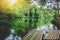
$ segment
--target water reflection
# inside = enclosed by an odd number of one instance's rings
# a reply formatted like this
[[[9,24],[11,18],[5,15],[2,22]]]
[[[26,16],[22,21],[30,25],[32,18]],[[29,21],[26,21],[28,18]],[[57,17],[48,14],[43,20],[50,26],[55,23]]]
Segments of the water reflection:
[[[21,40],[21,37],[17,36],[14,31],[12,28],[10,34],[5,40]]]

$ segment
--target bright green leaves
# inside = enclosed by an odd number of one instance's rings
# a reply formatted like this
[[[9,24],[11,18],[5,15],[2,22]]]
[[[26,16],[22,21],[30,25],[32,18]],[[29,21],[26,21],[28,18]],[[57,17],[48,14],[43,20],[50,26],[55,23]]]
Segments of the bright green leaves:
[[[25,12],[23,10],[23,13],[20,13],[20,17],[18,14],[17,16],[15,15],[14,19],[12,19],[11,25],[13,29],[17,32],[19,30],[23,32],[27,32],[32,29],[35,28],[39,27],[43,25],[50,25],[48,24],[52,22],[51,21],[55,19],[55,15],[56,17],[57,15],[56,16],[57,12],[56,10],[52,10],[40,8],[37,8],[36,6],[32,6],[29,8],[30,9]],[[18,18],[15,18],[16,17]]]
[[[12,20],[11,24],[13,25],[11,25],[14,30],[16,31],[20,30],[24,31],[27,26],[27,22],[24,21],[27,20],[23,17],[21,18],[19,17],[13,19]]]
[[[41,25],[48,25],[50,22],[55,19],[55,17],[57,17],[57,15],[56,14],[58,14],[56,10],[42,9],[42,8],[38,8],[36,9],[37,10],[37,13],[39,16],[38,17],[40,18],[38,19],[37,26],[41,26]],[[54,16],[56,16],[54,17]]]

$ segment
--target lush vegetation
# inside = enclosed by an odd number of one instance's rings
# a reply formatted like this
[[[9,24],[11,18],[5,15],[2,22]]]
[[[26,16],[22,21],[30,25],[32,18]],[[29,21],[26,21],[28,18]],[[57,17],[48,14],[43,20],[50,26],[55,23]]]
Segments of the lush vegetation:
[[[14,29],[17,34],[20,30],[21,35],[23,33],[25,33],[34,28],[41,27],[39,26],[45,25],[49,25],[53,19],[54,20],[58,15],[58,14],[57,10],[51,10],[47,9],[39,8],[36,6],[34,5],[26,8],[19,9],[19,8],[12,10],[12,14],[6,15],[4,15],[8,18],[4,19],[4,17],[1,21],[0,19],[1,22],[5,21],[3,22],[7,22],[11,25],[10,26],[9,25],[10,29]],[[43,0],[42,2],[44,2]],[[3,14],[2,16],[4,16]]]
[[[13,28],[15,30],[15,32],[22,31],[23,33],[28,32],[30,30],[34,28],[36,28],[42,26],[42,25],[49,25],[53,19],[54,20],[54,18],[56,18],[58,14],[58,12],[56,10],[49,10],[49,9],[38,8],[34,6],[29,9],[28,12],[25,13],[20,13],[14,16],[13,17],[10,23],[11,23],[11,28]],[[19,15],[20,15],[20,16]],[[56,16],[56,17],[55,16]]]

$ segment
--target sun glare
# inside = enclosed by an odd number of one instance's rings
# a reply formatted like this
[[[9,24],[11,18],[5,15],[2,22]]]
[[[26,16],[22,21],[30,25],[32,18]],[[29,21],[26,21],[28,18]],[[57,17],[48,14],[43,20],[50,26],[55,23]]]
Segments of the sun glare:
[[[0,3],[0,10],[2,10],[4,12],[15,12],[15,9],[17,13],[19,10],[26,10],[26,6],[27,8],[29,6],[29,2],[25,0],[1,0]]]
[[[12,5],[16,3],[16,0],[9,0],[10,4]]]

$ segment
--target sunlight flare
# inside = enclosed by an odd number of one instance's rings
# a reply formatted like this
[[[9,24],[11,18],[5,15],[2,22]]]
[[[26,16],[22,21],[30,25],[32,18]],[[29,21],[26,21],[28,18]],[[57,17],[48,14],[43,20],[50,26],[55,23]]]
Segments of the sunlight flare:
[[[10,4],[12,5],[16,3],[16,0],[9,0]]]

